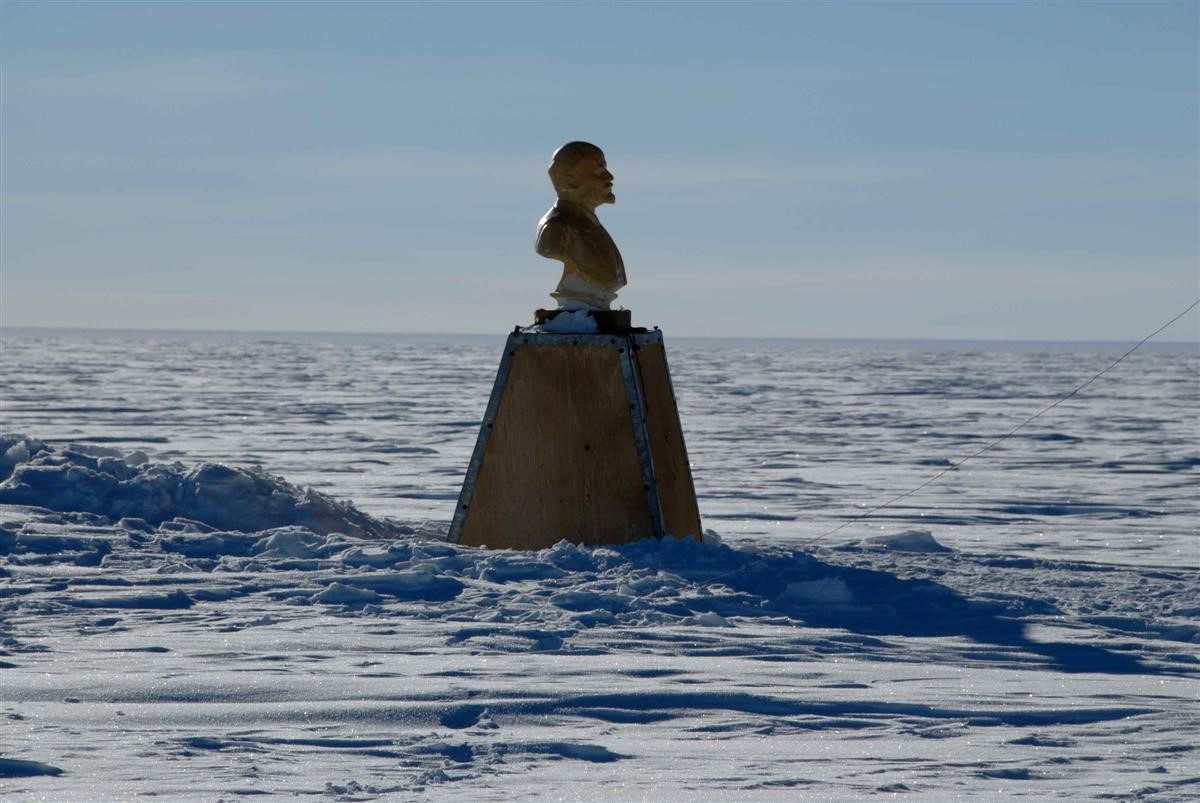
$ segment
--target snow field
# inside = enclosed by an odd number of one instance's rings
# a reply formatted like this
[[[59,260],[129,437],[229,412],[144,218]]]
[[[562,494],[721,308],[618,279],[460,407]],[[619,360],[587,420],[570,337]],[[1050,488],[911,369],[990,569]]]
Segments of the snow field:
[[[1098,354],[709,346],[670,349],[705,525],[705,542],[666,540],[587,550],[563,543],[535,554],[464,549],[442,541],[495,367],[498,346],[380,339],[71,336],[5,337],[1,428],[0,457],[0,795],[6,800],[249,800],[269,795],[320,800],[877,800],[1193,800],[1200,791],[1200,626],[1196,509],[1198,376],[1195,354],[1141,353],[1058,414],[894,508],[824,539],[822,533],[920,481],[1009,428],[1110,358]]]

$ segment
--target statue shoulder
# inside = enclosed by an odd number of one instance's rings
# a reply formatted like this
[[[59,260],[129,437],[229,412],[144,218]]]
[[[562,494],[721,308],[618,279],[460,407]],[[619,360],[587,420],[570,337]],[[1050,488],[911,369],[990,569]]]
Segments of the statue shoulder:
[[[590,228],[591,222],[584,213],[572,205],[558,202],[542,217],[539,223],[539,229],[545,226],[554,224],[564,226]]]
[[[570,211],[557,204],[539,220],[535,241],[535,251],[544,256],[556,256],[564,252],[566,243],[575,227]]]
[[[556,223],[573,228],[588,230],[595,228],[595,217],[589,217],[587,213],[574,204],[566,203],[560,201],[553,205],[541,219],[540,227],[548,223]]]

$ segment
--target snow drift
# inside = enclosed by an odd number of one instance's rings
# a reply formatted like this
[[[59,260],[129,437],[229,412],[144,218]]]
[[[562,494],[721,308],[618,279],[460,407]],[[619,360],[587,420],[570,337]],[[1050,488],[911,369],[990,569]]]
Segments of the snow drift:
[[[252,532],[287,526],[301,526],[321,535],[336,532],[363,537],[388,537],[412,532],[367,515],[348,504],[332,499],[310,488],[302,490],[280,478],[258,470],[208,463],[189,468],[177,462],[169,465],[148,463],[144,453],[124,454],[115,449],[82,444],[54,445],[19,435],[1,435],[0,444],[0,504],[40,506],[53,510],[98,514],[112,519],[135,518],[154,526],[176,519],[188,519],[216,529]]]

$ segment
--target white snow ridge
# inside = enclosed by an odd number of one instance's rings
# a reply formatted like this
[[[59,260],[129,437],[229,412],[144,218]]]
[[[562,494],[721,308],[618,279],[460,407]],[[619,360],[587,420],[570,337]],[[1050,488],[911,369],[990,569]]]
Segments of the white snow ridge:
[[[208,463],[189,469],[178,463],[171,465],[150,465],[142,452],[127,456],[112,448],[76,444],[54,449],[35,439],[3,434],[0,439],[0,504],[34,504],[60,511],[93,513],[112,518],[135,518],[157,526],[168,520],[194,519],[212,528],[258,530],[297,524],[319,533],[339,532],[361,536],[388,536],[403,532],[309,489],[303,491],[263,472]]]

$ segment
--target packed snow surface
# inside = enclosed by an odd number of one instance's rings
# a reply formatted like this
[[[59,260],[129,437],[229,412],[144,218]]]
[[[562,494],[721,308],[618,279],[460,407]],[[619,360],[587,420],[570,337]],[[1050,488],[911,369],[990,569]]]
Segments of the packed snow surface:
[[[667,344],[707,531],[703,541],[667,539],[594,549],[561,543],[539,552],[487,551],[445,543],[444,536],[502,343],[400,338],[4,334],[0,472],[0,791],[6,800],[240,800],[271,796],[334,800],[507,799],[623,800],[1090,799],[1194,800],[1200,793],[1200,594],[1196,526],[1199,455],[1196,353],[1142,353],[1045,420],[909,500],[831,534],[866,509],[911,488],[1003,432],[1111,361],[1110,353]]]

